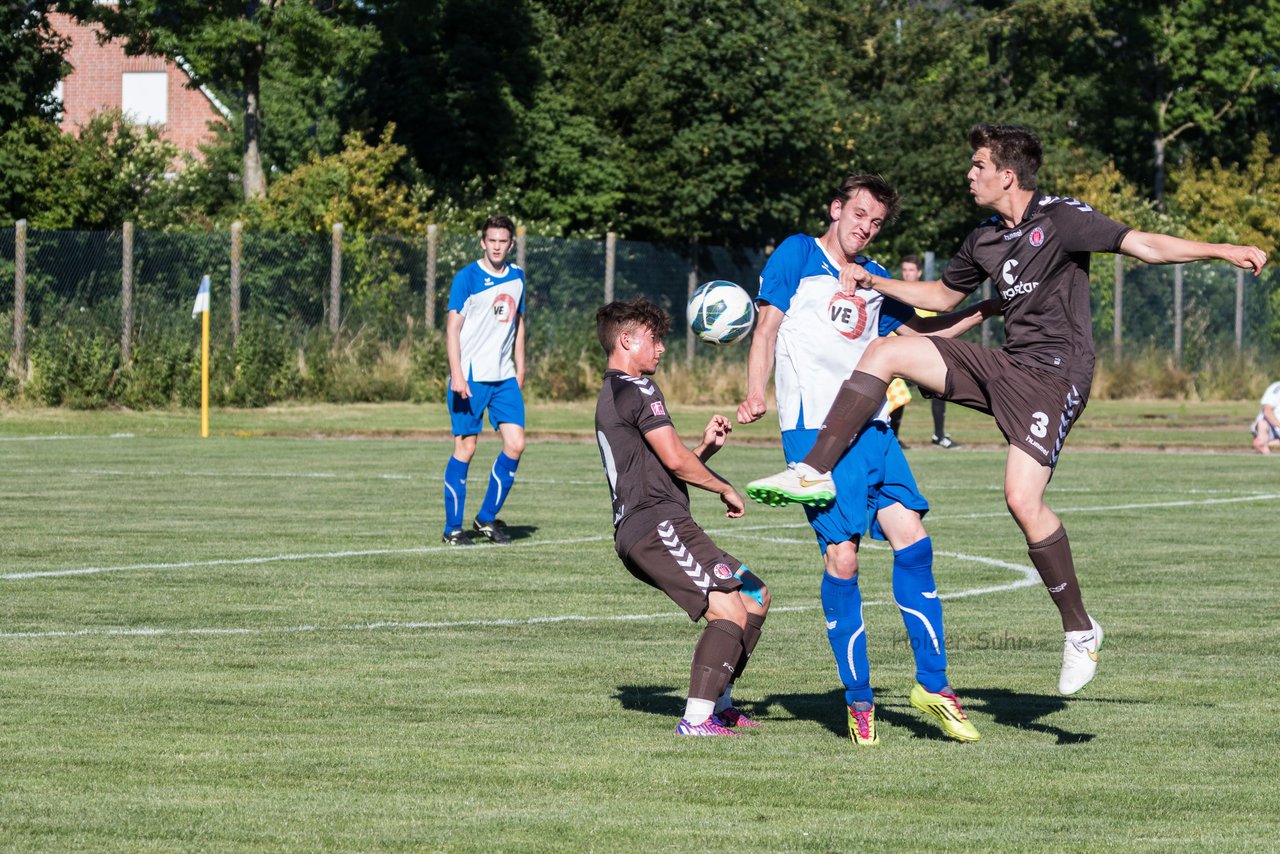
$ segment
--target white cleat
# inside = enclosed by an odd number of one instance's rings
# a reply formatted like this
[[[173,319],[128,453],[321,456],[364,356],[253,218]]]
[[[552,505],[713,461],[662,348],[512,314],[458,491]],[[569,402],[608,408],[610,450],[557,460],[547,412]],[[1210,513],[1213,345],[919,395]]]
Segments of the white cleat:
[[[785,471],[749,483],[746,489],[748,496],[758,502],[772,506],[780,506],[796,503],[822,507],[833,502],[837,494],[831,473],[822,473],[802,462],[790,464]]]
[[[1091,629],[1065,632],[1063,662],[1059,682],[1059,693],[1066,695],[1075,694],[1092,680],[1096,672],[1099,660],[1099,653],[1103,640],[1103,629],[1097,621],[1090,617]]]

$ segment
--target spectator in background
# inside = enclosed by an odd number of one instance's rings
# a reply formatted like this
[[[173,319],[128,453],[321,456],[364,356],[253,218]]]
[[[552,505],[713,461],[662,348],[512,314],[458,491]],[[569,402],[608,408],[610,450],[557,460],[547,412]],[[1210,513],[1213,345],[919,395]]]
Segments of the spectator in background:
[[[1280,411],[1280,381],[1272,383],[1266,390],[1261,398],[1260,409],[1252,426],[1253,439],[1252,444],[1255,450],[1264,455],[1270,455],[1272,446],[1280,446]]]

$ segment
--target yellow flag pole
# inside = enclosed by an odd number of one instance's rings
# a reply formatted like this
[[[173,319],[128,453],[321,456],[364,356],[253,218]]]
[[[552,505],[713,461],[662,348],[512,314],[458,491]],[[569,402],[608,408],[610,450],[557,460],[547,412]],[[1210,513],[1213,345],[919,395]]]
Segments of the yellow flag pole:
[[[207,310],[202,312],[201,387],[201,438],[207,438],[209,434],[209,352],[210,330],[210,312]]]

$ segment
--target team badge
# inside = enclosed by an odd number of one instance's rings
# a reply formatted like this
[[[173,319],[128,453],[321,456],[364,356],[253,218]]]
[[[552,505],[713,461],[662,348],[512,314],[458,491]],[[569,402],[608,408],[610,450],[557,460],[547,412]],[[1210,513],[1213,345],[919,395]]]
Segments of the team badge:
[[[868,319],[866,303],[863,297],[839,291],[832,298],[828,306],[829,318],[838,333],[854,341],[861,337],[866,328]]]
[[[715,576],[721,580],[725,580],[732,577],[733,573],[728,566],[722,563],[717,563],[714,567],[712,571]]]
[[[1044,241],[1044,230],[1040,227],[1035,227],[1028,236],[1028,241],[1032,247],[1038,247],[1042,245]]]
[[[517,312],[515,300],[508,294],[502,293],[495,298],[492,305],[492,309],[494,316],[499,322],[506,323],[511,322]]]
[[[656,401],[650,404],[650,408],[655,416],[665,416],[666,414],[662,401]]]

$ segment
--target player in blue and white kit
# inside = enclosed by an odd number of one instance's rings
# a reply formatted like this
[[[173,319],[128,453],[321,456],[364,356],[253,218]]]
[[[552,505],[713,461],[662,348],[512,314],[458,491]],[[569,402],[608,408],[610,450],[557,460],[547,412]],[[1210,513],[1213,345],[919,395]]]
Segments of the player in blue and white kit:
[[[789,463],[802,459],[812,446],[823,419],[849,371],[873,339],[890,333],[956,335],[980,323],[984,315],[984,305],[943,317],[921,318],[910,308],[873,290],[842,291],[839,273],[846,264],[858,264],[879,272],[884,268],[860,254],[898,208],[898,194],[879,176],[862,174],[846,177],[828,205],[829,229],[819,238],[797,233],[783,241],[764,267],[757,303],[760,310],[748,359],[748,394],[736,413],[740,424],[755,421],[766,412],[765,390],[771,371],[774,375],[784,454]],[[917,684],[911,692],[911,704],[939,719],[948,737],[973,742],[980,737],[962,710],[947,677],[942,612],[932,572],[933,547],[920,519],[929,510],[889,424],[886,402],[872,424],[844,454],[834,470],[835,494],[825,507],[804,507],[818,540],[825,565],[821,593],[829,640],[846,693],[851,738],[856,745],[878,743],[858,576],[858,547],[863,533],[888,541],[894,549],[893,588],[915,656]]]
[[[1280,444],[1280,382],[1273,382],[1265,391],[1260,402],[1260,409],[1251,427],[1253,437],[1252,446],[1261,454],[1270,455],[1272,447]]]
[[[503,447],[491,469],[486,495],[473,523],[475,532],[495,543],[510,543],[505,524],[496,518],[514,483],[517,466],[525,447],[525,412],[522,391],[525,371],[524,270],[505,261],[513,245],[515,227],[508,217],[498,216],[487,219],[482,234],[483,257],[459,271],[452,280],[445,337],[451,377],[447,396],[455,448],[446,468],[444,479],[445,522],[443,541],[454,546],[471,544],[463,528],[467,474],[487,408],[491,425],[501,433]]]

